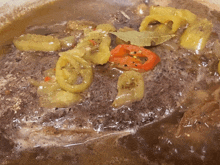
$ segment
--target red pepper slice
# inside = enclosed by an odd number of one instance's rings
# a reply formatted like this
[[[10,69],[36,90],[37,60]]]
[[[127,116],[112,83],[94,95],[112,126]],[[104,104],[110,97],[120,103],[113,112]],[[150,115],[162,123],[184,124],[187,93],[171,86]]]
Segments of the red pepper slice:
[[[126,69],[130,69],[131,68],[136,69],[139,71],[147,71],[153,69],[160,61],[160,59],[156,54],[149,50],[142,47],[137,46],[133,45],[118,45],[118,46],[114,48],[111,52],[111,55],[109,61],[120,65],[120,67],[122,67]],[[147,61],[146,62],[142,63],[140,59],[136,58],[138,57],[146,57],[147,59]]]
[[[51,78],[47,76],[47,78],[46,76],[44,80],[45,82],[50,81]]]
[[[94,46],[98,44],[93,40],[89,40],[89,42]]]

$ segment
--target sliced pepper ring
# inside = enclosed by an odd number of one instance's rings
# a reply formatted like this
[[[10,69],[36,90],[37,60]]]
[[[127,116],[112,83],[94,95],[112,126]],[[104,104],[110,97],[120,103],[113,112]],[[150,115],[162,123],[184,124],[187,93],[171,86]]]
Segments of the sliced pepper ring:
[[[86,61],[82,58],[77,56],[70,56],[64,55],[60,57],[56,65],[56,77],[57,81],[61,88],[67,91],[75,93],[83,92],[85,90],[89,87],[91,83],[93,78],[93,74],[91,65]],[[69,63],[78,71],[74,73],[77,74],[77,72],[81,75],[83,79],[82,83],[78,84],[70,84],[67,82],[63,73],[63,70],[68,62]]]
[[[186,24],[186,20],[178,16],[167,15],[163,16],[165,15],[150,15],[146,17],[145,18],[142,22],[140,28],[139,27],[140,32],[145,31],[146,31],[149,24],[155,21],[157,21],[161,23],[166,24],[171,21],[172,23],[173,21],[172,28],[172,33],[175,33],[181,26]]]
[[[142,47],[137,46],[133,45],[118,45],[118,46],[114,48],[111,52],[111,55],[109,61],[119,65],[125,69],[132,69],[130,68],[136,69],[139,71],[147,71],[152,69],[160,62],[160,58],[156,54],[149,50]],[[147,61],[142,64],[141,60],[140,60],[136,57],[146,57],[147,59]]]
[[[139,101],[143,98],[144,94],[144,81],[141,73],[139,73],[135,71],[126,71],[120,75],[118,81],[117,85],[118,93],[113,103],[114,108],[115,107],[119,107],[123,105],[137,101]]]

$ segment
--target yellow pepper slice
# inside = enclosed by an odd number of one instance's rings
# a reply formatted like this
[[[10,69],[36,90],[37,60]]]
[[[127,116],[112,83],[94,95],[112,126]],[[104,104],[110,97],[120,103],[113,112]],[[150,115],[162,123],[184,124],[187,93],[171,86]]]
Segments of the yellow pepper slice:
[[[113,103],[113,106],[116,107],[122,106],[122,105],[137,101],[139,101],[143,98],[144,94],[144,81],[142,76],[141,73],[134,71],[126,71],[121,75],[120,75],[117,86],[118,92],[118,93]]]
[[[150,15],[161,15],[165,16],[168,15],[177,16],[181,17],[181,18],[186,20],[187,22],[191,24],[192,23],[197,19],[197,16],[188,10],[184,9],[177,9],[170,7],[155,6],[151,6],[150,9]]]
[[[60,56],[66,55],[67,56],[77,56],[82,57],[86,54],[89,54],[90,56],[91,51],[91,47],[92,45],[90,41],[90,40],[95,39],[99,40],[100,39],[104,36],[104,34],[96,31],[92,31],[94,32],[89,32],[86,37],[79,42],[75,48],[64,52],[59,53]]]
[[[79,49],[75,48],[74,49],[70,49],[70,50],[64,52],[60,52],[59,55],[61,56],[65,55],[66,56],[72,56],[75,55],[73,56],[83,57],[85,55],[86,51],[86,49],[84,48],[77,48]]]
[[[26,34],[14,39],[14,41],[13,42],[17,49],[21,50],[22,51],[46,51],[44,52],[51,51],[55,51],[60,49],[61,47],[60,41],[56,38],[52,36],[47,36],[32,34]]]
[[[162,24],[158,25],[154,30],[154,32],[158,32],[160,34],[167,34],[171,33],[172,30],[168,25]]]
[[[172,33],[175,33],[179,28],[180,27],[186,23],[185,19],[182,18],[178,16],[166,15],[165,16],[161,15],[150,15],[144,18],[146,19],[143,20],[139,29],[140,32],[145,31],[146,31],[149,24],[153,22],[157,21],[161,23],[166,24],[170,22],[170,20],[173,24],[172,25]]]
[[[39,97],[39,103],[41,107],[51,108],[56,107],[67,107],[72,104],[81,101],[82,97],[78,94],[62,90],[60,86],[57,82],[55,77],[55,73],[54,69],[49,69],[44,72],[44,76],[46,76],[44,80],[45,81],[38,82],[32,79],[31,79],[30,83],[38,87],[37,93]]]
[[[73,46],[76,42],[76,37],[74,36],[68,36],[66,37],[65,37],[59,40],[62,48],[69,48]]]
[[[96,27],[95,23],[90,21],[80,20],[71,20],[73,21],[69,21],[67,24],[67,30],[74,30],[72,31],[78,30],[93,29]]]
[[[57,91],[53,93],[51,93],[51,95],[46,96],[42,96],[39,98],[39,102],[41,107],[51,108],[55,107],[60,108],[67,107],[72,104],[81,101],[82,97],[78,94],[72,93],[67,91],[59,90],[61,91]]]
[[[210,35],[212,31],[212,27],[213,27],[212,23],[210,22],[206,19],[199,20],[201,21],[196,22],[188,27],[184,32],[180,39],[180,45],[185,48],[187,49],[196,50],[202,50],[205,46]]]
[[[81,57],[95,64],[99,64],[102,65],[108,62],[109,59],[111,54],[110,55],[110,50],[111,38],[106,34],[108,33],[104,33],[97,30],[98,31],[93,31],[88,33],[85,38],[80,41],[74,49],[59,53],[60,56],[66,55],[67,56],[76,56]]]
[[[197,17],[197,16],[188,10],[184,9],[177,9],[176,11],[176,15],[179,16],[184,19],[190,24],[191,24],[196,21]]]
[[[98,64],[102,65],[108,62],[111,55],[109,47],[110,47],[111,42],[111,38],[108,36],[101,38],[101,42],[99,46],[98,52],[92,53],[88,55],[84,56],[85,59],[90,61],[94,63],[94,64]]]
[[[61,90],[61,89],[58,83],[54,81],[50,82],[40,82],[39,86],[38,87],[37,93],[39,96],[46,95],[50,95],[50,94],[55,92],[59,90]]]
[[[78,56],[72,56],[62,55],[59,59],[56,65],[56,77],[57,81],[61,88],[65,90],[70,92],[77,93],[82,92],[88,88],[92,82],[93,76],[92,68],[90,64],[82,58]],[[65,76],[67,76],[67,74],[65,74],[65,72],[64,68],[65,68],[67,64],[70,64],[73,70],[74,70],[73,74],[74,74],[81,75],[82,79],[82,83],[78,84],[72,84],[68,82]],[[75,79],[74,77],[73,79]]]
[[[99,29],[105,32],[115,32],[116,30],[116,28],[111,24],[99,24],[96,28],[96,30],[100,30]]]

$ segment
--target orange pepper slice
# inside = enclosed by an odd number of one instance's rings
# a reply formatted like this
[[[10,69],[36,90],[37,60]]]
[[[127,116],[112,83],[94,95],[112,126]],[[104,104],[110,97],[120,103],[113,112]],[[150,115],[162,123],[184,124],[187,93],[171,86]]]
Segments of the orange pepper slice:
[[[125,69],[135,69],[141,72],[142,71],[146,71],[151,70],[160,62],[160,58],[156,54],[149,50],[142,47],[137,46],[133,45],[129,45],[123,44],[125,45],[119,45],[116,47],[111,51],[111,55],[109,61],[115,64],[118,64]],[[136,57],[146,57],[147,59],[147,61],[143,63],[142,63],[140,59]]]
[[[51,78],[47,76],[47,78],[46,76],[44,80],[45,82],[50,81]]]
[[[89,42],[94,46],[98,44],[93,40],[89,40]]]

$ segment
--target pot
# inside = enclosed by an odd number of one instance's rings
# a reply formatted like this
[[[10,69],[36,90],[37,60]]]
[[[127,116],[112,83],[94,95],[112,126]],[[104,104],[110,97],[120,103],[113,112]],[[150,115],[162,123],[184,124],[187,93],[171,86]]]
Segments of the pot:
[[[20,87],[24,90],[29,89],[30,85],[26,80],[21,78],[25,73],[16,72],[16,65],[23,59],[29,58],[30,53],[22,53],[15,51],[15,59],[9,59],[9,65],[12,69],[7,74],[6,79],[0,77],[0,89],[8,100],[13,102],[13,109],[3,107],[0,111],[1,123],[3,125],[0,130],[0,163],[5,164],[92,164],[133,164],[203,164],[216,164],[220,163],[219,158],[210,155],[218,154],[220,150],[218,141],[207,146],[202,140],[198,138],[199,134],[193,134],[199,142],[177,139],[171,136],[172,132],[175,128],[185,112],[180,112],[166,111],[164,115],[159,119],[151,118],[150,114],[143,114],[144,117],[148,116],[149,121],[143,121],[144,124],[131,127],[122,124],[115,130],[109,129],[111,125],[110,121],[114,118],[99,115],[100,120],[94,122],[90,116],[95,115],[94,113],[89,114],[71,109],[51,109],[50,111],[40,108],[34,112],[27,113],[26,110],[32,110],[30,104],[34,105],[38,102],[28,100],[23,104],[20,97],[16,97],[16,90],[13,94],[13,84],[7,86],[10,90],[3,88],[6,83],[5,80],[14,81],[15,85],[20,83]],[[144,5],[147,9],[149,4],[167,6],[172,0],[161,1],[123,0],[119,1],[115,0],[97,0],[93,1],[87,0],[64,0],[61,2],[55,2],[55,0],[33,1],[20,0],[18,1],[9,0],[0,2],[0,20],[1,24],[0,39],[0,44],[2,51],[0,57],[2,64],[6,54],[11,55],[11,50],[15,48],[11,44],[13,39],[24,33],[37,33],[46,35],[51,34],[51,28],[55,35],[63,30],[62,27],[66,22],[73,19],[88,19],[97,23],[114,22],[118,28],[124,26],[128,21],[139,23],[146,16],[139,13],[138,9],[133,10],[133,6]],[[40,63],[47,67],[54,64],[52,59],[57,59],[57,54],[53,57],[43,53],[38,53],[29,61],[19,68],[25,72],[34,68],[37,72],[30,75],[41,75],[38,64]],[[194,11],[205,17],[209,10],[216,18],[219,13],[213,10],[220,10],[220,1],[214,0],[205,1],[197,0],[199,2],[209,7],[209,9],[204,7],[205,11],[199,10]],[[62,119],[70,110],[73,115],[78,116],[77,121],[79,124],[75,127],[72,120],[68,118]],[[108,129],[107,131],[103,131],[102,120],[106,119]],[[37,99],[36,90],[32,89],[29,94],[33,98]],[[48,124],[46,130],[39,126],[38,121]],[[116,122],[121,121],[120,116],[111,111],[111,115],[118,116]],[[55,26],[61,26],[61,31],[53,31]],[[133,118],[132,112],[128,112],[128,119]],[[96,123],[92,128],[85,124]],[[10,62],[17,62],[14,69]],[[192,10],[195,5],[194,1],[192,7],[186,6]],[[187,143],[193,148],[187,148]],[[102,68],[97,70],[104,72]],[[41,121],[41,115],[45,117]],[[185,148],[180,144],[186,144]],[[183,150],[179,150],[179,146],[183,148]],[[192,2],[186,1],[187,5]],[[83,119],[84,115],[89,118]],[[43,138],[42,134],[48,135]],[[172,147],[172,143],[177,144]],[[20,76],[19,81],[16,80]],[[14,100],[10,98],[12,95]],[[182,140],[180,143],[176,141]]]

